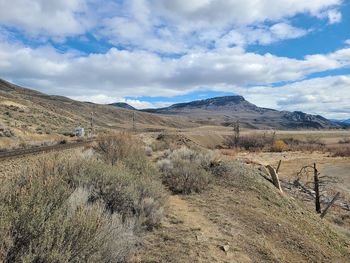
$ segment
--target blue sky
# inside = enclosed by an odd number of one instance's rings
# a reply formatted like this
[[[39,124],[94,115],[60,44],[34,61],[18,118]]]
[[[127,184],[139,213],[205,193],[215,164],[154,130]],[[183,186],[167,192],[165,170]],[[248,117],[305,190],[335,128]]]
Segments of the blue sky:
[[[309,113],[320,114],[330,118],[350,118],[350,0],[344,0],[180,0],[28,0],[0,0],[0,78],[50,94],[64,95],[78,100],[105,103],[124,101],[138,108],[161,107],[180,102],[234,94],[239,94],[257,105],[282,110],[301,110]]]

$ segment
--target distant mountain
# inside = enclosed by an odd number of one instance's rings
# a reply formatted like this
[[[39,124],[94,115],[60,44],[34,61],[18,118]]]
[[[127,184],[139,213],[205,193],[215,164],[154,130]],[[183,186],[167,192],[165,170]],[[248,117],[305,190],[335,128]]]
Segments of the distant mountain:
[[[349,119],[339,120],[337,121],[340,122],[350,124],[350,117]]]
[[[331,121],[343,127],[344,128],[350,128],[350,119],[338,120],[340,119],[332,119]]]
[[[267,129],[271,128],[278,129],[319,129],[342,128],[341,124],[333,122],[319,115],[314,115],[308,114],[298,111],[293,112],[283,111],[259,107],[249,102],[242,96],[226,96],[222,97],[218,97],[202,100],[176,104],[163,108],[142,110],[148,112],[160,114],[173,115],[180,115],[185,116],[202,124],[217,124],[227,126],[232,126],[235,121],[239,120],[243,127],[261,129]]]
[[[132,110],[137,110],[137,109],[127,103],[123,102],[115,102],[117,103],[113,103],[109,104],[109,105],[122,108]]]

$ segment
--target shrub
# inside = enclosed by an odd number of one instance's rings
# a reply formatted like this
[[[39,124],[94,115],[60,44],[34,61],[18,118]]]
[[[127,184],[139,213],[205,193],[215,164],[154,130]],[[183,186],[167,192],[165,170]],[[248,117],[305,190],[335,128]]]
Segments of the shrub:
[[[329,146],[328,151],[331,152],[334,157],[350,157],[350,146],[340,146],[336,147],[330,147]]]
[[[169,189],[175,193],[189,194],[193,192],[199,192],[205,189],[208,185],[210,181],[210,174],[208,170],[210,167],[210,158],[206,155],[201,154],[184,147],[177,150],[175,150],[169,155],[167,159],[162,160],[158,162],[158,166],[163,174],[163,181],[169,188]]]
[[[128,133],[124,132],[122,132],[109,135],[99,136],[96,145],[92,148],[99,153],[103,160],[113,166],[121,163],[124,165],[134,173],[136,173],[140,175],[144,175],[146,173],[156,173],[155,169],[151,165],[147,158],[145,149],[142,146],[142,142]]]
[[[238,146],[250,151],[253,150],[262,150],[266,145],[271,144],[269,141],[268,142],[264,136],[254,135],[256,136],[243,136],[239,139]]]
[[[119,262],[125,260],[129,253],[135,238],[132,233],[132,227],[120,220],[118,213],[112,214],[105,211],[101,204],[88,204],[86,194],[73,205],[71,201],[76,193],[64,179],[62,175],[68,172],[68,170],[47,170],[42,169],[34,171],[33,175],[22,175],[16,180],[6,182],[1,189],[0,204],[1,211],[0,230],[1,239],[0,244],[0,261],[9,262],[102,262],[114,261]]]
[[[145,149],[145,154],[149,157],[151,157],[153,153],[153,151],[151,147],[149,146],[145,146],[144,151]]]
[[[271,151],[276,152],[282,152],[288,150],[288,145],[282,140],[275,140],[275,141],[272,146],[271,149]]]
[[[325,144],[319,139],[310,137],[305,141],[300,140],[293,138],[286,138],[282,140],[287,144],[289,150],[296,151],[307,151],[311,152],[318,151],[324,151],[325,149]]]
[[[350,138],[344,138],[342,139],[341,139],[337,142],[340,144],[350,144]]]
[[[112,213],[120,213],[124,221],[129,218],[133,218],[137,221],[137,225],[149,229],[158,226],[162,217],[162,208],[164,193],[160,182],[156,176],[156,171],[144,171],[143,176],[133,172],[122,164],[111,167],[106,166],[102,163],[95,161],[89,161],[81,172],[81,175],[72,182],[75,185],[81,185],[91,190],[90,202],[101,202],[105,204],[108,211]]]
[[[94,149],[101,155],[105,162],[109,163],[114,166],[118,161],[127,161],[128,159],[135,158],[144,157],[145,155],[144,151],[140,151],[141,147],[140,148],[141,143],[135,138],[130,134],[125,132],[117,133],[99,136],[95,145]]]
[[[139,170],[140,166],[134,167],[121,161],[112,166],[96,159],[90,154],[82,156],[75,151],[73,155],[51,154],[28,167],[18,175],[8,179],[3,179],[0,186],[0,262],[125,262],[130,254],[137,240],[138,233],[143,229],[150,229],[158,225],[162,217],[162,202],[164,195],[161,184],[158,180],[156,170],[144,159],[148,163],[142,165],[145,169],[141,175]]]

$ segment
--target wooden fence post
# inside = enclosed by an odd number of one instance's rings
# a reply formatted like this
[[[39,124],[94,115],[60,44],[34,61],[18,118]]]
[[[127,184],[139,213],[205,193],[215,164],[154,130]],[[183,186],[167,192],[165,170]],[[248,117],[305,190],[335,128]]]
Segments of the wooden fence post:
[[[278,174],[281,164],[282,160],[280,160],[277,167],[276,172]]]
[[[319,191],[319,184],[318,171],[316,167],[316,163],[314,163],[314,183],[315,199],[315,208],[317,213],[321,213],[320,194]]]

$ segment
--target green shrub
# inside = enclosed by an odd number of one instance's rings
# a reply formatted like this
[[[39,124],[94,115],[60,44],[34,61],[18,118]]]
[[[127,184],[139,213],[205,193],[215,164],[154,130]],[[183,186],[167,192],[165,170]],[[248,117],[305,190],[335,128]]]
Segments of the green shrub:
[[[114,214],[116,212],[122,215],[123,220],[130,218],[134,218],[140,227],[144,227],[150,229],[159,225],[162,215],[162,206],[164,194],[161,184],[157,177],[157,173],[152,173],[152,165],[145,169],[142,175],[134,172],[122,164],[111,167],[97,161],[90,160],[84,167],[80,175],[71,182],[76,186],[80,185],[91,190],[90,201],[93,202],[100,201],[104,203],[107,210]]]
[[[158,164],[160,169],[163,174],[163,180],[164,184],[168,186],[171,191],[178,193],[189,194],[193,192],[199,192],[205,189],[208,185],[210,181],[210,174],[208,170],[210,166],[208,157],[204,155],[183,147],[177,150],[175,150],[169,155],[167,159],[160,160]]]

